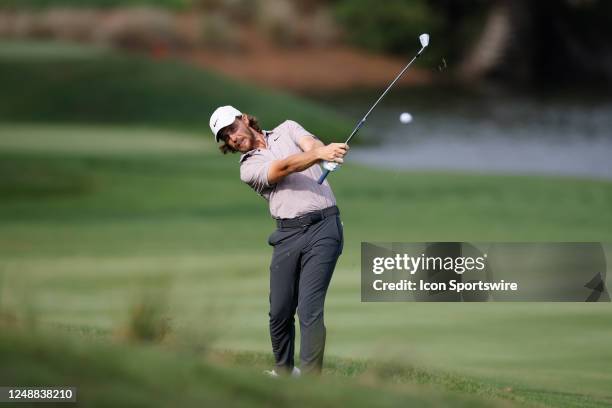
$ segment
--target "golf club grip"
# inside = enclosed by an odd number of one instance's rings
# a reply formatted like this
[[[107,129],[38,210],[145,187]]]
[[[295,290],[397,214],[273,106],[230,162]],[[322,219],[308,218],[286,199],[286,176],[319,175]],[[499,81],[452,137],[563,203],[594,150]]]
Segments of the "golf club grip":
[[[322,174],[317,182],[320,186],[323,183],[330,172],[329,170],[325,169],[324,169]]]

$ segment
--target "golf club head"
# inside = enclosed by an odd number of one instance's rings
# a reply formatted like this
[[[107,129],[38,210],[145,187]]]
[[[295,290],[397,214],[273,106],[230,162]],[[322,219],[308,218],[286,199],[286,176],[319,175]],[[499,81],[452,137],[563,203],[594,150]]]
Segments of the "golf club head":
[[[423,48],[427,47],[429,43],[429,34],[425,33],[424,33],[419,36],[419,38],[420,42]]]

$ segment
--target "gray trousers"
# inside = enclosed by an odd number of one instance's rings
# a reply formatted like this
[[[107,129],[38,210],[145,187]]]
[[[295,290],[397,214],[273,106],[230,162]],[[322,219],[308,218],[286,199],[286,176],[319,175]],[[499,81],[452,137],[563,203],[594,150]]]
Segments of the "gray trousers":
[[[326,335],[326,329],[324,323],[324,304],[327,291],[337,260],[343,249],[343,232],[339,215],[331,215],[308,227],[279,228],[270,235],[268,242],[274,247],[270,270],[270,306],[269,319],[271,340],[277,371],[284,373],[291,371],[294,365],[294,353],[295,333],[294,316],[297,308],[300,325],[301,345],[300,356],[302,373],[320,373],[322,366]]]

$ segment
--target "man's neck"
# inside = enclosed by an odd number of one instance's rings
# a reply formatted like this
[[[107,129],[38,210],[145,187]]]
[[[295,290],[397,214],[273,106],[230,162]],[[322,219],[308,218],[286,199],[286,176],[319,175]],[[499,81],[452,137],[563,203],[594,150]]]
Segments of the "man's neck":
[[[254,147],[255,149],[260,148],[267,148],[267,144],[263,132],[255,132],[256,137],[255,138],[255,142]]]

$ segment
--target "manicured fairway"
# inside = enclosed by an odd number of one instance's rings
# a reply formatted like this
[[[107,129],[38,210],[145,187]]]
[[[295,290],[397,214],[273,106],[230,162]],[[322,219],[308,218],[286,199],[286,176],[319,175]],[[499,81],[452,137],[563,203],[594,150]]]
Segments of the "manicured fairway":
[[[267,313],[267,264],[271,251],[265,240],[273,228],[265,203],[237,179],[237,156],[224,157],[217,153],[205,134],[154,131],[125,127],[10,124],[0,126],[0,244],[3,306],[21,313],[31,313],[43,322],[91,330],[106,338],[124,324],[130,307],[151,290],[167,300],[173,325],[177,333],[192,332],[216,348],[268,352]],[[472,379],[498,387],[510,387],[515,395],[556,406],[603,405],[610,403],[612,383],[610,305],[573,303],[475,304],[359,303],[359,241],[494,240],[610,240],[612,221],[612,185],[606,182],[547,178],[383,172],[348,165],[331,178],[343,216],[346,237],[345,250],[334,278],[327,302],[328,356],[393,362]]]

